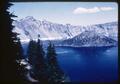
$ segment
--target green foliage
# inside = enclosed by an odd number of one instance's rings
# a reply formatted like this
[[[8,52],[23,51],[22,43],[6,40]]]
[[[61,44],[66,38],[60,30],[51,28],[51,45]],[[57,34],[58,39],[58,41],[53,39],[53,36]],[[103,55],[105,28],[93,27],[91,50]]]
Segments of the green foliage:
[[[1,10],[0,17],[3,19],[0,19],[1,21],[0,25],[1,27],[2,32],[1,39],[2,44],[1,59],[2,64],[1,71],[2,79],[0,79],[1,84],[25,84],[25,82],[28,83],[24,77],[26,72],[25,71],[24,66],[20,66],[20,62],[17,61],[21,61],[19,60],[24,59],[23,56],[23,50],[21,45],[20,40],[17,36],[19,34],[12,32],[12,31],[14,27],[12,24],[13,20],[12,17],[16,17],[15,16],[11,14],[7,11],[12,4],[5,0],[5,2],[0,3],[0,12]],[[45,84],[49,82],[50,81],[55,81],[59,79],[58,73],[59,69],[57,62],[55,50],[53,46],[53,45],[50,44],[49,48],[48,46],[48,54],[47,52],[48,59],[48,63],[49,67],[46,66],[47,64],[44,58],[45,53],[44,52],[41,44],[39,39],[37,43],[36,42],[31,40],[28,49],[28,56],[29,62],[32,67],[31,73],[32,72],[34,73],[34,77],[42,83]],[[49,75],[49,80],[48,77],[48,73]],[[37,36],[40,37],[40,35]]]
[[[39,39],[38,38],[38,42],[33,41],[31,40],[29,44],[28,51],[28,56],[29,62],[32,67],[31,74],[36,80],[38,80],[43,83],[46,83],[48,79],[47,80],[48,76],[47,78],[46,66],[45,59],[44,60],[45,52],[43,50],[42,44],[41,44]]]
[[[29,43],[28,48],[28,52],[27,50],[28,56],[28,57],[30,65],[34,65],[34,64],[36,60],[35,57],[36,59],[37,53],[37,43],[35,41],[31,40]]]
[[[37,54],[36,61],[33,68],[35,71],[34,71],[36,76],[39,81],[43,83],[47,82],[48,79],[47,78],[46,65],[44,57],[45,57],[45,52],[43,50],[42,44],[41,44],[39,39],[38,38],[37,47]]]
[[[50,41],[48,48],[47,49],[47,60],[48,66],[49,78],[50,82],[57,83],[62,83],[63,80],[64,82],[63,76],[64,78],[64,74],[60,68],[57,61],[57,57],[55,56],[57,56],[54,45],[53,44],[52,45]]]
[[[32,66],[31,75],[34,79],[39,80],[40,83],[62,83],[63,80],[64,82],[64,74],[60,68],[57,61],[57,57],[55,56],[57,56],[54,45],[50,43],[49,44],[48,48],[47,49],[47,55],[45,60],[45,53],[43,49],[41,41],[38,39],[38,41],[36,42],[32,40],[30,41],[28,49],[28,57],[30,65]]]
[[[53,46],[50,42],[49,45],[47,49],[47,54],[48,64],[53,65],[55,65],[57,63],[56,56],[57,55],[54,48],[54,44]]]

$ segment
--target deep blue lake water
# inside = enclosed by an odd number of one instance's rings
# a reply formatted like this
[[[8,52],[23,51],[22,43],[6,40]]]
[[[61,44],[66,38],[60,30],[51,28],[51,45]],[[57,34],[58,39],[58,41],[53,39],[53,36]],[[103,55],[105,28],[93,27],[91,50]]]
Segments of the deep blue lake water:
[[[56,47],[57,56],[58,62],[61,68],[68,77],[69,77],[70,81],[75,82],[110,82],[117,81],[118,79],[118,47],[93,47],[81,48],[65,47]],[[25,51],[27,48],[26,46],[29,44],[25,44],[26,45],[23,45]]]
[[[93,47],[85,48],[80,48],[64,47],[56,47],[56,51],[58,56],[58,61],[60,66],[65,73],[65,74],[69,76],[71,81],[76,82],[76,81],[79,82],[108,82],[117,81],[118,79],[118,51],[117,47],[103,47],[97,48]]]

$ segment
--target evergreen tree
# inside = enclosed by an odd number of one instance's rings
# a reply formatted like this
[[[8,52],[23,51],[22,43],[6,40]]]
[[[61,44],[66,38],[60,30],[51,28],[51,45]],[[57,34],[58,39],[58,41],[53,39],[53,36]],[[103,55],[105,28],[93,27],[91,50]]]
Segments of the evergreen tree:
[[[20,84],[18,83],[22,84],[23,82],[23,77],[21,77],[21,76],[18,69],[19,64],[16,61],[17,58],[20,57],[22,52],[21,53],[21,49],[19,43],[19,39],[17,37],[17,33],[12,32],[12,31],[14,27],[15,26],[12,26],[13,19],[10,18],[15,16],[11,14],[7,11],[12,4],[7,1],[9,0],[4,0],[4,2],[0,2],[0,16],[2,21],[0,21],[0,25],[2,29],[1,28],[2,32],[0,34],[3,34],[0,36],[2,36],[1,40],[2,44],[2,54],[1,58],[2,58],[1,60],[2,64],[1,62],[2,66],[1,69],[2,81],[0,81],[1,82],[3,82],[0,84],[8,84],[12,83],[13,84],[13,83]]]
[[[35,59],[35,58],[37,54],[37,43],[35,41],[31,40],[30,41],[28,47],[27,56],[28,54],[28,60],[30,65],[33,66],[36,60]]]
[[[32,67],[31,74],[31,76],[37,80],[41,83],[48,83],[47,80],[48,80],[47,77],[48,79],[46,69],[45,57],[44,59],[45,53],[43,49],[42,45],[40,41],[40,39],[38,39],[38,42],[32,41],[31,40],[28,48],[28,56],[29,62]]]
[[[18,38],[17,42],[18,40],[18,45],[19,49],[18,47],[19,51],[18,49],[19,52],[17,58],[16,56],[16,60],[20,60],[25,59],[24,57],[24,53],[22,45],[19,38]]]
[[[43,49],[42,44],[40,40],[41,39],[38,39],[37,46],[37,55],[35,65],[34,64],[35,75],[40,82],[43,83],[48,83],[48,79],[46,69],[47,71],[46,67],[47,69],[45,61],[45,53]]]
[[[52,45],[50,41],[48,48],[47,49],[47,58],[48,66],[49,78],[50,82],[57,83],[62,83],[63,80],[64,82],[64,77],[63,79],[64,75],[64,74],[60,68],[57,61],[57,57],[55,56],[57,56],[54,45],[53,44]]]
[[[27,70],[26,72],[25,65],[21,64],[21,61],[24,60],[25,60],[23,53],[23,49],[19,38],[18,41],[19,53],[17,55],[16,59],[18,72],[20,75],[20,77],[24,79],[23,81],[25,81],[26,77],[25,77]]]
[[[35,41],[31,40],[30,41],[28,47],[27,56],[28,54],[28,62],[30,67],[31,65],[31,69],[29,71],[30,76],[35,79],[36,79],[34,72],[35,73],[33,70],[35,70],[33,68],[36,60],[37,52],[37,43]]]

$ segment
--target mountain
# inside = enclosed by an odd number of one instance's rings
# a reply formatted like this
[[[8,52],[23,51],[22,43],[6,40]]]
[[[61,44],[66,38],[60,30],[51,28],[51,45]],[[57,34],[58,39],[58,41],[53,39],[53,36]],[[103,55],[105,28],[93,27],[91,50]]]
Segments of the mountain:
[[[28,39],[37,39],[39,33],[41,37],[41,39],[45,40],[48,39],[46,40],[50,39],[48,40],[64,39],[71,38],[77,35],[84,30],[84,28],[80,26],[73,26],[69,24],[64,25],[62,24],[53,23],[45,20],[43,21],[41,21],[37,20],[30,16],[26,17],[24,19],[18,20],[13,22],[13,26],[14,24],[16,28],[15,27],[14,32],[16,32],[20,33],[19,37],[23,40]]]
[[[57,42],[57,46],[68,46],[81,47],[85,47],[88,46],[86,47],[91,46],[100,46],[98,47],[103,46],[113,46],[117,45],[117,41],[111,38],[107,38],[109,37],[96,33],[98,32],[88,31],[84,31],[86,32],[83,32],[80,34],[70,39],[64,40],[58,44]]]
[[[116,22],[110,22],[108,23],[100,24],[89,26],[92,28],[96,27],[95,28],[95,31],[92,32],[97,32],[99,34],[104,35],[115,40],[118,40],[118,23]]]
[[[76,26],[69,24],[64,24],[66,25],[55,23],[54,23],[44,20],[43,21],[37,20],[31,16],[28,16],[24,18],[19,20],[15,20],[13,23],[13,24],[15,27],[13,31],[14,32],[16,32],[20,34],[19,36],[21,40],[21,41],[25,41],[30,39],[34,39],[34,40],[38,38],[38,33],[40,36],[41,40],[52,40],[58,45],[79,46],[97,46],[111,45],[115,45],[118,40],[118,23],[116,22],[112,22],[101,24],[92,25],[84,26]]]

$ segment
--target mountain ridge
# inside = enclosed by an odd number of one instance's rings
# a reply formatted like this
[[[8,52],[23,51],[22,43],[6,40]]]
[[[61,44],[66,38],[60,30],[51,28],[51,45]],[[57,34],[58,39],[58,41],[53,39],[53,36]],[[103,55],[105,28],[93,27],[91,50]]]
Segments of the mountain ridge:
[[[71,39],[75,40],[77,35],[78,36],[78,38],[80,34],[81,36],[81,34],[86,32],[87,31],[92,33],[88,33],[86,34],[90,35],[95,32],[95,37],[99,35],[99,37],[102,37],[110,39],[116,41],[118,41],[117,37],[118,29],[118,23],[116,22],[111,22],[107,23],[109,22],[102,24],[98,24],[86,26],[76,26],[69,24],[64,24],[66,25],[55,23],[53,23],[49,21],[43,20],[44,21],[37,20],[33,17],[30,16],[26,17],[22,19],[14,21],[13,24],[15,27],[16,28],[12,31],[15,32],[19,33],[21,34],[17,37],[20,37],[21,40],[27,40],[31,39],[36,40],[38,37],[38,33],[41,37],[41,40],[65,40],[63,41]],[[83,36],[87,37],[84,33]],[[92,37],[90,38],[94,38],[94,36]],[[88,39],[90,39],[89,37]],[[82,38],[81,40],[83,40]]]

